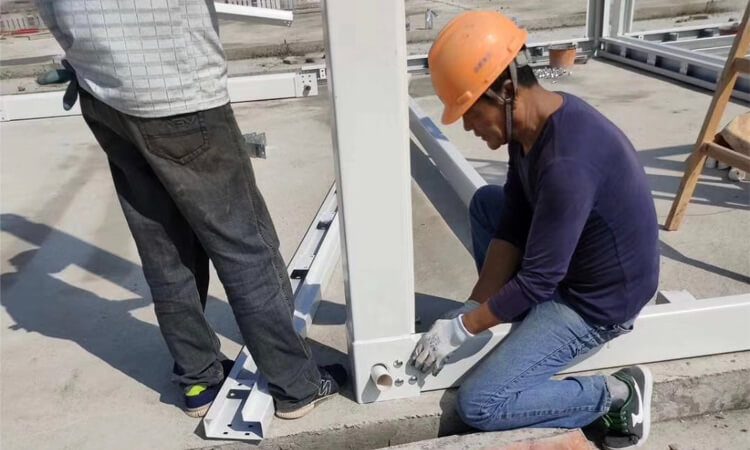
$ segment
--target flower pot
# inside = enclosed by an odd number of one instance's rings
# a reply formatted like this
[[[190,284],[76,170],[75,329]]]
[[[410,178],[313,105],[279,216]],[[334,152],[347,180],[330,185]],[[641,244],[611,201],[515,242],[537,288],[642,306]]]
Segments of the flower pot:
[[[575,45],[569,44],[552,46],[549,49],[549,65],[554,68],[563,68],[572,66],[575,62],[576,54],[576,49]]]

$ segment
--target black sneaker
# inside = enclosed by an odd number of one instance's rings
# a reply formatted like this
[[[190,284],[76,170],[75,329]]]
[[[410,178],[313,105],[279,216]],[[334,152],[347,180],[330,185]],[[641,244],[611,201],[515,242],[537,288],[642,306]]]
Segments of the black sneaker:
[[[198,384],[185,386],[184,391],[184,411],[189,417],[199,418],[205,416],[213,401],[217,395],[223,382],[216,385],[210,386],[203,384]],[[234,361],[226,359],[221,361],[225,380],[234,364]]]
[[[345,385],[347,378],[347,374],[346,369],[341,365],[336,364],[328,366],[320,367],[319,370],[321,375],[321,379],[318,391],[314,398],[308,403],[291,410],[285,411],[281,411],[277,409],[275,414],[279,418],[288,420],[301,418],[313,410],[320,403],[332,397],[339,392],[340,388]]]
[[[651,400],[653,389],[653,378],[648,368],[644,366],[633,366],[616,371],[613,376],[627,384],[629,388],[630,394],[628,398],[619,410],[609,412],[602,417],[608,428],[608,432],[604,439],[603,447],[608,450],[617,450],[641,447],[646,442],[650,429]]]

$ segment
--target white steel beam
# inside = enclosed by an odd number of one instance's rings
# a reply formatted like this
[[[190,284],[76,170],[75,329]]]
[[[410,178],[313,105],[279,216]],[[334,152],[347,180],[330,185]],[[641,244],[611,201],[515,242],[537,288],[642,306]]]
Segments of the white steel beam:
[[[436,124],[427,116],[415,100],[410,98],[409,102],[410,124],[411,131],[432,159],[440,172],[457,194],[468,209],[472,198],[477,189],[487,184],[484,179],[440,130]]]
[[[310,73],[292,73],[284,73],[228,77],[228,89],[231,102],[236,103],[253,101],[313,96],[318,95],[317,75]],[[0,96],[0,121],[22,120],[77,115],[81,114],[78,103],[69,111],[65,111],[62,106],[62,98],[65,91],[52,91],[50,92],[6,95]]]
[[[634,324],[634,331],[608,342],[599,351],[562,372],[566,373],[601,369],[628,365],[702,356],[715,354],[750,350],[750,294],[646,306]],[[424,391],[443,389],[459,385],[462,379],[482,358],[505,338],[514,324],[502,324],[482,333],[459,349],[437,376],[424,375],[409,365],[406,370],[407,387],[417,384]],[[407,350],[391,354],[391,358],[408,358],[411,348],[406,346]],[[368,349],[374,353],[398,350],[395,346],[385,350],[382,345]],[[420,339],[420,333],[412,336],[411,347]],[[394,390],[404,389],[404,386],[390,388]]]
[[[348,324],[349,354],[352,364],[356,397],[359,402],[385,398],[371,379],[371,371],[377,366],[402,373],[405,363],[396,364],[392,359],[381,360],[379,354],[359,350],[384,340],[410,346],[415,314],[411,201],[411,189],[405,12],[404,0],[324,0],[323,11],[330,97],[332,101],[334,158],[336,169],[336,182],[339,189],[338,203],[341,216]],[[403,379],[391,372],[378,379],[403,384]],[[419,390],[415,387],[409,395],[417,395]]]
[[[214,2],[215,9],[218,16],[223,19],[227,19],[282,26],[291,26],[293,21],[293,12],[285,10],[231,4],[220,2]]]

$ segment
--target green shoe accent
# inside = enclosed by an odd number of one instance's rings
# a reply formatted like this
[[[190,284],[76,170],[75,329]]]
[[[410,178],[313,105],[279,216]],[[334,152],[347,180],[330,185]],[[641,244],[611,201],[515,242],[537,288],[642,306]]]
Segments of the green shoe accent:
[[[193,385],[188,388],[185,392],[185,396],[190,397],[195,397],[207,390],[207,386],[203,385]]]
[[[623,404],[618,410],[609,412],[602,417],[603,420],[608,429],[620,433],[627,433],[628,429],[627,415],[626,411],[633,398],[633,390],[634,392],[633,380],[629,377],[623,376],[620,374],[614,374],[613,376],[628,385],[629,393],[628,397]]]

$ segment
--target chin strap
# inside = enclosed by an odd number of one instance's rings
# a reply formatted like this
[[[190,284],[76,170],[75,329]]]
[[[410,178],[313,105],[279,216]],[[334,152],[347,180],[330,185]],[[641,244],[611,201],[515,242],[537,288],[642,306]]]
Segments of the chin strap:
[[[509,65],[509,70],[511,82],[513,89],[513,93],[510,99],[504,99],[490,88],[487,92],[487,95],[505,107],[506,125],[506,134],[508,142],[511,142],[513,117],[512,115],[513,105],[518,89],[518,76],[517,74],[518,68],[526,67],[529,63],[529,56],[527,50],[520,52]]]

